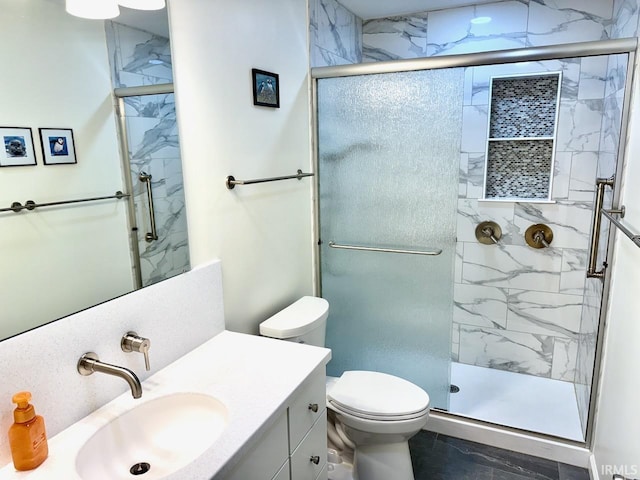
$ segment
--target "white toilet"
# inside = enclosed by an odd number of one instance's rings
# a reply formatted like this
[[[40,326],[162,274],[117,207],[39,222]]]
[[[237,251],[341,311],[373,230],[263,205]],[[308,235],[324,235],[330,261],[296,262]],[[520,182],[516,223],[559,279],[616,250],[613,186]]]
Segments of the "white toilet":
[[[331,413],[329,429],[330,435],[338,443],[354,449],[353,480],[414,480],[408,445],[408,440],[422,429],[428,421],[430,399],[427,393],[419,387],[401,378],[379,372],[363,371],[347,371],[339,378],[327,378],[327,407]],[[326,326],[329,306],[327,300],[317,297],[305,296],[260,324],[260,334],[264,336],[318,346],[324,346]]]

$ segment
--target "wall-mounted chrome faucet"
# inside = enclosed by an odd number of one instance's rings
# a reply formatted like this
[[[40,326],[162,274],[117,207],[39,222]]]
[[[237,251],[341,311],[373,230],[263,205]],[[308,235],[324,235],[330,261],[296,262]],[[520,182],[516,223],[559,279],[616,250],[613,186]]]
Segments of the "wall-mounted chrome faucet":
[[[138,336],[137,332],[129,331],[121,338],[121,347],[124,352],[134,352],[143,353],[145,362],[145,367],[148,372],[150,369],[149,352],[150,346],[150,340],[146,338]]]
[[[93,352],[88,352],[81,356],[77,364],[77,370],[81,375],[86,376],[93,374],[95,372],[100,372],[119,377],[123,379],[129,384],[133,398],[137,399],[142,396],[142,387],[139,378],[129,369],[106,363],[99,361],[99,358],[97,354]]]

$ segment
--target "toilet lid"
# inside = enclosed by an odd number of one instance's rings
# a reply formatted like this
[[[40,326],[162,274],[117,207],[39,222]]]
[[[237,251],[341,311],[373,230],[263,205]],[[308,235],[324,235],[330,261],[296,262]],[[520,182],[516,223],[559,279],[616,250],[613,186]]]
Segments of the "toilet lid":
[[[349,411],[368,416],[379,416],[383,417],[398,416],[405,416],[423,412],[429,405],[430,400],[428,395],[423,389],[412,383],[398,377],[378,372],[362,371],[345,371],[327,395],[329,400]]]

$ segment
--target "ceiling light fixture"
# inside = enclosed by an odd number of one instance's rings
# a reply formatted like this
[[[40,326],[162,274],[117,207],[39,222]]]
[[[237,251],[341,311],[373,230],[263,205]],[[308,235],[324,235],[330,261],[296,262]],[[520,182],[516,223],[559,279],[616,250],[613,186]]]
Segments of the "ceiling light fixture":
[[[108,19],[116,17],[119,15],[120,11],[116,0],[93,0],[89,1],[85,0],[66,0],[66,11],[70,14],[78,17],[90,19]]]
[[[142,10],[159,10],[165,7],[165,0],[117,0],[117,2],[120,6],[133,9]]]

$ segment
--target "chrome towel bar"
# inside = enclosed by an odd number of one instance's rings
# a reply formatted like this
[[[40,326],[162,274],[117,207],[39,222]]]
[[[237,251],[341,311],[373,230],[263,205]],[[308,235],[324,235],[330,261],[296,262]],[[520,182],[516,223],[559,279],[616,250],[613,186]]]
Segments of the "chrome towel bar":
[[[436,256],[442,253],[442,249],[436,249],[423,251],[413,250],[399,249],[395,249],[375,247],[348,245],[335,244],[332,240],[328,244],[330,248],[352,250],[378,252],[393,253],[406,254],[421,255]]]
[[[37,203],[31,200],[27,200],[23,206],[20,202],[13,202],[9,208],[0,208],[0,212],[12,211],[17,213],[25,209],[30,211],[40,207],[55,206],[59,205],[80,203],[94,201],[110,199],[118,199],[127,198],[131,195],[118,191],[113,195],[109,196],[95,197],[72,200],[68,200],[42,203]]]
[[[150,227],[150,232],[145,233],[145,239],[148,243],[157,240],[158,240],[155,218],[154,203],[153,199],[152,186],[152,175],[143,171],[140,172],[138,177],[141,182],[145,183],[146,187],[147,197],[149,207]]]
[[[607,264],[605,261],[601,270],[596,271],[597,259],[597,252],[599,243],[601,227],[601,220],[602,216],[606,217],[610,222],[630,239],[631,239],[636,246],[640,247],[640,235],[635,234],[624,225],[615,216],[619,215],[623,219],[625,215],[625,207],[622,206],[617,209],[603,209],[605,187],[613,188],[615,183],[615,177],[609,178],[599,178],[595,181],[597,187],[593,218],[587,275],[588,278],[597,278],[604,279]]]
[[[306,177],[314,176],[314,173],[304,173],[299,168],[296,175],[283,176],[266,178],[249,180],[237,180],[231,175],[226,177],[226,184],[227,188],[231,190],[237,185],[247,185],[261,183],[292,179],[296,179],[300,180],[301,178]]]
[[[625,207],[623,206],[618,210],[608,210],[602,209],[601,212],[606,218],[620,230],[630,239],[631,239],[636,246],[640,247],[640,235],[634,234],[616,218],[612,215],[619,215],[624,218],[625,211]]]

